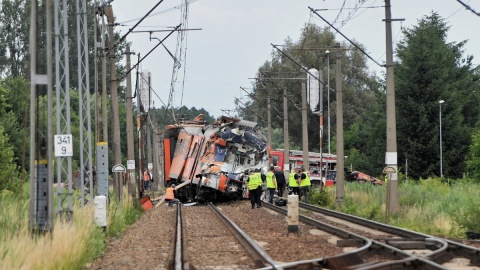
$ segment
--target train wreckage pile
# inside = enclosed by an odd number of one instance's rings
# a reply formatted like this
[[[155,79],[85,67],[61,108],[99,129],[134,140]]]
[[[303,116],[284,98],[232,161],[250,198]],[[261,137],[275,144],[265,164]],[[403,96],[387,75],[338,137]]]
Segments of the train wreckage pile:
[[[176,184],[177,196],[181,201],[221,201],[244,198],[246,194],[246,179],[245,175],[248,170],[259,170],[268,166],[269,151],[266,137],[257,123],[224,116],[220,117],[212,124],[206,124],[201,115],[192,120],[184,121],[168,126],[164,134],[164,166],[166,186]]]

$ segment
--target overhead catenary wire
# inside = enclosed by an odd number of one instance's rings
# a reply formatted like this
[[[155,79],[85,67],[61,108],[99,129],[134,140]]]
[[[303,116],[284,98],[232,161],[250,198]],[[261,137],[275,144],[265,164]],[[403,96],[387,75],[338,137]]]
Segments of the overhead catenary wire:
[[[261,116],[257,115],[254,111],[250,109],[242,102],[236,97],[235,98],[236,100],[244,106],[244,108],[251,112],[251,113],[259,118],[263,123],[267,123]]]
[[[265,78],[266,79],[278,90],[283,92],[283,90],[278,87],[266,74],[259,69],[260,74],[262,74]],[[289,101],[293,104],[296,109],[301,110],[301,108],[299,108],[297,104],[295,104],[292,100],[288,98],[288,96],[282,94],[282,96],[284,96]]]
[[[332,89],[325,83],[317,77],[311,73],[302,65],[300,64],[290,56],[286,53],[280,49],[279,49],[277,45],[271,44],[275,49],[276,49],[283,55],[289,59],[295,64],[311,76],[318,81],[325,87],[330,90],[335,91]]]
[[[160,0],[153,8],[138,21],[133,27],[128,30],[126,34],[119,39],[115,45],[115,46],[121,43],[136,27],[156,9],[164,0]]]
[[[241,89],[247,93],[247,95],[256,101],[260,104],[261,104],[261,101],[258,100],[253,93],[250,93],[247,91],[242,87],[240,87]],[[280,120],[284,119],[280,117],[279,116],[276,112],[275,115],[279,120]],[[267,110],[271,112],[272,114],[272,110],[271,110],[267,108]]]
[[[181,4],[167,9],[150,14],[148,17],[152,17],[158,15],[159,15],[172,11],[176,10],[184,6],[192,3],[197,1],[199,0],[189,0],[191,1],[186,1],[186,3],[185,4]],[[125,21],[119,23],[122,24],[123,24],[135,21],[142,19],[141,17],[139,18],[132,19]]]
[[[160,45],[163,44],[163,43],[170,35],[174,33],[176,29],[177,29],[182,25],[178,25],[165,37],[155,46],[143,57],[139,60],[138,61],[131,69],[126,72],[124,76],[120,79],[120,81],[124,79],[125,77],[126,76],[134,69],[149,55]]]
[[[457,0],[457,2],[458,2],[464,6],[465,8],[469,10],[473,13],[478,16],[480,16],[480,13],[479,13],[474,10],[468,5],[460,0]]]
[[[308,8],[315,14],[319,17],[331,27],[338,33],[348,41],[359,50],[366,56],[371,60],[381,67],[386,67],[386,65],[382,65],[379,63],[367,53],[359,46],[351,40],[336,28],[319,14],[312,8],[309,6]]]

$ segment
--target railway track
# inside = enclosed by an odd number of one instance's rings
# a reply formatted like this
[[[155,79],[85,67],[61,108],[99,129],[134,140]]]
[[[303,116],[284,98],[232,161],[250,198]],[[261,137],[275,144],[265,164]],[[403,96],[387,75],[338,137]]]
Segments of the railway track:
[[[216,207],[212,203],[207,206],[189,207],[184,207],[179,203],[176,210],[176,226],[173,256],[170,261],[169,265],[169,269],[183,270],[190,269],[255,269],[271,265],[272,269],[276,269],[274,260],[269,257],[261,247],[235,224],[229,219]]]
[[[130,230],[125,233],[125,237],[114,242],[105,256],[96,264],[92,265],[89,269],[125,269],[142,268],[165,269],[480,269],[478,265],[478,249],[469,247],[462,244],[378,223],[373,225],[369,221],[346,215],[348,221],[342,221],[344,214],[320,208],[324,214],[319,213],[309,205],[300,204],[303,209],[299,218],[299,236],[287,233],[287,209],[264,203],[262,208],[251,209],[249,201],[238,201],[228,204],[197,206],[192,207],[182,206],[175,207],[161,206],[150,211]],[[470,258],[466,264],[451,265],[452,258]]]
[[[414,255],[418,255],[435,263],[449,268],[459,267],[462,269],[480,269],[480,249],[447,239],[443,239],[409,230],[404,229],[358,217],[303,203],[300,203],[299,207],[311,211],[316,218],[321,218],[338,227],[346,228],[353,231],[357,231],[365,236],[369,237],[393,247],[404,250]],[[378,233],[373,238],[371,232],[372,230]]]

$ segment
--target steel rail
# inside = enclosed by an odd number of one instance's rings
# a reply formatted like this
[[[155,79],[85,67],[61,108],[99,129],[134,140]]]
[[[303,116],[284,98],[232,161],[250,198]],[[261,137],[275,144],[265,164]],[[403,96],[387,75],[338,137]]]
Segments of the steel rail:
[[[255,260],[257,267],[263,267],[269,265],[268,269],[284,269],[278,266],[276,262],[252,239],[237,225],[231,220],[227,217],[215,206],[211,203],[209,203],[208,206],[217,217],[224,222],[224,223],[242,245],[249,253]]]
[[[470,264],[474,266],[480,266],[480,249],[454,241],[437,237],[389,225],[378,222],[355,216],[303,203],[300,202],[298,206],[315,212],[334,217],[367,227],[376,229],[385,232],[411,239],[421,238],[422,239],[439,239],[447,243],[448,246],[437,252],[432,253],[428,255],[428,259],[440,264],[450,261],[453,257],[463,257],[471,260]]]
[[[425,258],[415,256],[402,250],[378,241],[366,238],[356,234],[313,219],[299,214],[299,220],[302,222],[346,239],[356,240],[363,246],[354,251],[344,253],[330,257],[313,260],[298,261],[294,263],[282,264],[280,266],[286,269],[300,266],[312,266],[316,264],[333,269],[345,268],[352,269],[392,269],[392,267],[401,265],[403,269],[418,269],[419,265],[423,269],[449,269],[440,265]],[[378,248],[400,258],[400,260],[391,261],[379,263],[364,263],[360,256],[372,252],[377,254]],[[267,208],[282,214],[287,215],[288,213],[286,209],[264,202],[263,205]],[[270,268],[261,268],[265,270]]]
[[[168,270],[184,270],[195,269],[195,267],[189,263],[187,254],[186,239],[184,236],[185,234],[185,226],[182,209],[182,204],[178,203],[176,207],[176,218],[174,238],[174,243],[173,258],[169,264]]]

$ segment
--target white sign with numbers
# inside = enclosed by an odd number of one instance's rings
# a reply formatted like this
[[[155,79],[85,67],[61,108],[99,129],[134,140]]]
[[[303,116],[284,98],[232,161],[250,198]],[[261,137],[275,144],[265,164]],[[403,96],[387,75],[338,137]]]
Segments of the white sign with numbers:
[[[68,157],[73,156],[73,139],[72,134],[63,134],[61,135],[54,135],[54,144],[55,156],[58,157]]]
[[[130,170],[135,170],[135,160],[127,160],[127,169]]]

